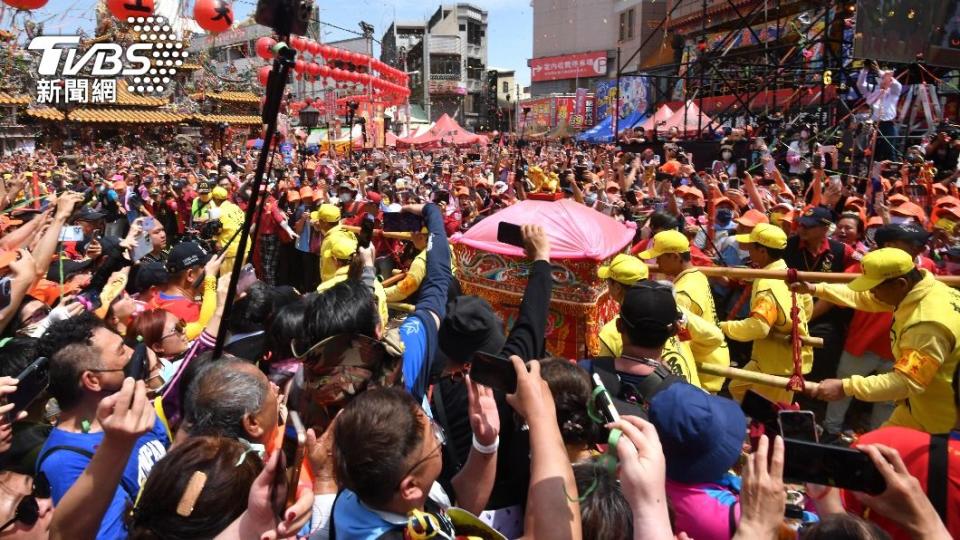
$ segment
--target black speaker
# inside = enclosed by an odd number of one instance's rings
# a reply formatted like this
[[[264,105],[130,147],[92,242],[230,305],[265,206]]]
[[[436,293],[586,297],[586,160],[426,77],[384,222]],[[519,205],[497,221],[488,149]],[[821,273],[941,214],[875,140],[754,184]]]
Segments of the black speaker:
[[[883,63],[895,63],[910,64],[916,61],[918,55],[923,55],[927,65],[954,67],[960,65],[960,0],[858,0],[857,5],[856,30],[854,41],[854,57],[875,59]]]

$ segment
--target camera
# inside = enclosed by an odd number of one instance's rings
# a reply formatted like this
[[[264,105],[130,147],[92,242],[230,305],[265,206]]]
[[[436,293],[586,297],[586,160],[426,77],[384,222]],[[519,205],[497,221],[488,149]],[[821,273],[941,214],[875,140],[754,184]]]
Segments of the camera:
[[[201,238],[205,240],[209,240],[219,235],[223,228],[222,223],[218,220],[212,220],[207,222],[206,222],[200,227],[199,232]]]

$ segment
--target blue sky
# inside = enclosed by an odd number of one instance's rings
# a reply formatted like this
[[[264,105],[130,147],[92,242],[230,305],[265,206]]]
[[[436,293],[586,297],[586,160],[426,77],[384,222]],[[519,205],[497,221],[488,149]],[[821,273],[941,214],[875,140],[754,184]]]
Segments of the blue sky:
[[[527,0],[471,0],[473,4],[488,11],[488,65],[501,68],[514,69],[521,85],[529,86],[530,72],[526,62],[532,52],[532,9]],[[379,39],[394,17],[403,20],[420,20],[428,18],[441,3],[419,0],[315,0],[320,7],[320,20],[351,30],[359,30],[358,23],[363,20],[375,26],[375,36]],[[50,0],[47,5],[31,14],[35,21],[44,22],[47,33],[73,33],[78,27],[90,31],[94,23],[94,0]],[[243,19],[253,11],[256,0],[234,0],[234,11],[238,19]],[[355,37],[351,34],[328,26],[323,28],[323,41],[333,41]],[[7,8],[0,19],[0,28],[10,28],[13,10]],[[15,26],[22,28],[24,15],[17,15]],[[192,11],[192,0],[185,0],[188,12]]]

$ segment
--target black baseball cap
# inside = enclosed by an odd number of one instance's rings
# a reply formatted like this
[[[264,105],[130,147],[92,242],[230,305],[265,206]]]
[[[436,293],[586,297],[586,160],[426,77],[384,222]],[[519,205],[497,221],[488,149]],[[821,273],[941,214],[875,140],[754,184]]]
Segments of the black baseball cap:
[[[173,247],[169,254],[166,264],[166,270],[171,273],[177,273],[190,268],[202,266],[210,259],[211,255],[204,250],[200,245],[194,242],[184,242]]]
[[[919,245],[925,245],[932,235],[919,224],[912,222],[905,222],[907,223],[891,224],[885,225],[878,228],[875,233],[874,239],[876,243],[882,247],[889,242],[896,241],[904,241]]]
[[[799,225],[808,228],[824,226],[829,226],[833,221],[833,213],[827,208],[820,206],[815,206],[805,211],[799,220]]]
[[[206,180],[201,180],[203,181],[198,182],[197,189],[197,193],[202,194],[211,193],[211,182]]]
[[[653,281],[642,281],[627,289],[621,308],[620,317],[626,325],[635,330],[641,331],[662,332],[667,330],[669,326],[680,320],[682,316],[678,309],[671,287]]]

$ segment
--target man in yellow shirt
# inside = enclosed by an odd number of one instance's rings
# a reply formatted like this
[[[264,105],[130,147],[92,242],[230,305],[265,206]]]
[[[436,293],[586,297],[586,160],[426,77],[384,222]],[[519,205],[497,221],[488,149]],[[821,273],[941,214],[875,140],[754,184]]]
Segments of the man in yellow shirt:
[[[336,264],[336,268],[333,277],[320,283],[316,292],[321,293],[348,279],[353,259],[358,252],[358,241],[355,235],[349,233],[334,235],[329,243],[329,252],[324,252],[323,257],[328,258]],[[387,302],[383,287],[379,280],[374,275],[372,281],[374,295],[377,300],[380,326],[383,331],[388,320],[388,313]],[[374,260],[371,255],[370,261]]]
[[[340,222],[341,218],[340,208],[332,204],[324,203],[315,211],[311,213],[311,221],[314,227],[324,236],[320,248],[320,254],[321,258],[320,265],[321,283],[333,278],[338,266],[335,259],[331,257],[333,244],[338,236],[351,236],[355,242],[357,238],[352,232],[345,230]]]
[[[752,283],[750,313],[746,319],[720,322],[719,326],[727,337],[738,341],[753,342],[751,360],[743,367],[747,370],[781,376],[790,376],[794,370],[792,343],[770,333],[790,334],[794,323],[791,319],[792,297],[786,281],[779,279],[758,279]],[[737,235],[736,239],[740,246],[748,251],[752,265],[767,270],[788,270],[782,256],[787,243],[787,236],[781,228],[770,224],[760,223],[748,234]],[[747,390],[752,390],[775,402],[793,403],[793,391],[741,381],[732,381],[729,386],[730,395],[739,402]],[[809,336],[807,324],[812,307],[812,301],[809,295],[798,295],[799,318],[797,322],[801,336]],[[813,356],[809,345],[801,348],[802,373],[809,373],[812,368]]]
[[[722,334],[716,326],[709,324],[701,318],[680,308],[681,316],[677,322],[677,332],[667,337],[660,355],[660,361],[671,369],[675,373],[696,386],[701,385],[694,358],[696,354],[708,354],[724,342]],[[622,306],[627,293],[635,285],[648,283],[648,267],[636,257],[620,253],[614,258],[609,266],[603,266],[597,271],[600,278],[607,279],[609,295]],[[622,339],[617,316],[606,324],[599,333],[600,347],[599,357],[620,357],[625,348]]]
[[[212,189],[212,197],[216,207],[210,210],[211,219],[215,216],[221,223],[220,231],[216,237],[219,249],[226,253],[220,271],[225,275],[231,272],[236,260],[239,243],[239,237],[237,233],[243,226],[245,219],[245,212],[237,205],[229,200],[227,190],[218,186]],[[247,253],[250,247],[248,242]]]
[[[656,259],[659,272],[673,278],[676,299],[678,306],[703,319],[714,326],[718,324],[716,310],[713,297],[707,277],[692,265],[689,240],[684,234],[676,230],[666,230],[656,234],[647,250],[640,253],[639,258],[645,260]],[[694,354],[696,364],[711,364],[727,367],[730,363],[729,351],[725,339],[720,346],[705,354]],[[699,377],[703,388],[713,393],[720,392],[725,378],[701,373]]]
[[[417,291],[426,273],[426,252],[428,236],[425,232],[412,232],[410,241],[417,250],[418,254],[411,263],[403,279],[396,283],[385,289],[386,297],[388,302],[402,302]]]
[[[863,275],[847,285],[837,285],[796,283],[793,288],[838,305],[870,312],[892,311],[894,315],[891,338],[895,361],[893,371],[864,377],[856,375],[846,379],[826,379],[812,396],[828,402],[850,396],[869,402],[896,400],[898,405],[885,425],[902,426],[933,433],[948,433],[957,419],[952,385],[952,378],[960,357],[960,292],[938,281],[928,271],[916,269],[914,259],[906,252],[896,248],[883,248],[866,254],[861,262]]]

